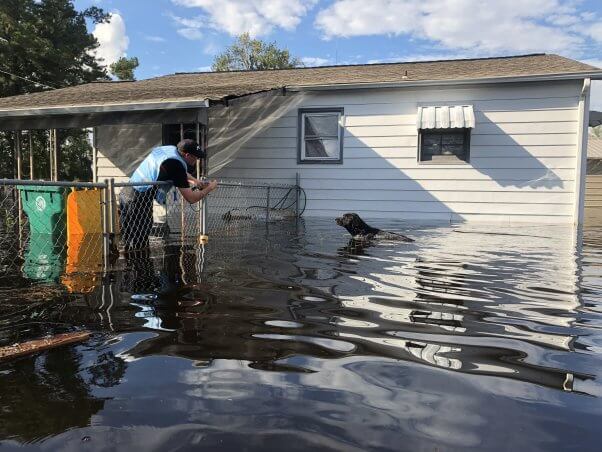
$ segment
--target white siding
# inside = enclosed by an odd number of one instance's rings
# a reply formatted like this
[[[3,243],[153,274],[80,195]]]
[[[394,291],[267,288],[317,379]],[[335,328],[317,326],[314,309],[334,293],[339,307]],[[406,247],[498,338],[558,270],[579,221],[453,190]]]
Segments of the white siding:
[[[578,117],[577,110],[581,85],[578,81],[532,84],[505,84],[459,88],[396,89],[334,92],[311,96],[298,107],[343,107],[345,111],[344,163],[340,164],[297,164],[297,110],[291,111],[246,143],[236,159],[218,173],[220,177],[292,183],[299,172],[308,200],[305,216],[332,216],[347,211],[355,211],[366,217],[455,220],[573,222]],[[417,161],[416,111],[419,105],[474,105],[476,126],[471,135],[470,163],[459,165],[424,165]]]
[[[114,177],[116,182],[128,181],[131,168],[136,160],[140,161],[147,155],[150,149],[161,144],[162,140],[162,127],[158,124],[145,125],[126,124],[117,126],[101,126],[95,128],[95,141],[97,152],[96,164],[97,168],[97,177],[98,181]]]

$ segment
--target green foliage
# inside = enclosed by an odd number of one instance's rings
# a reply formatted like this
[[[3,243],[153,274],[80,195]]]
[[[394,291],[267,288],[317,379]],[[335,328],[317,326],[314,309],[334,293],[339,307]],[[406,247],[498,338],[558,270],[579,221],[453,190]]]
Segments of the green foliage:
[[[87,30],[86,19],[96,23],[107,21],[109,16],[100,8],[92,7],[82,11],[76,11],[72,0],[0,0],[0,70],[31,80],[26,80],[0,72],[0,97],[16,95],[54,88],[66,87],[108,78],[106,68],[91,54],[98,46],[97,39]],[[91,153],[83,131],[68,130],[60,132],[63,147],[60,170],[61,176],[81,179],[88,178],[90,171],[83,163],[86,155]],[[14,138],[13,133],[0,133],[0,177],[14,177]],[[35,131],[34,136],[36,178],[48,177],[48,154],[44,131]]]
[[[134,57],[130,58],[121,57],[119,60],[109,66],[110,72],[120,80],[135,80],[134,71],[139,65],[138,58]]]
[[[92,161],[92,148],[88,140],[88,135],[85,130],[77,129],[59,129],[57,133],[59,144],[59,180],[71,180],[90,181],[92,177],[91,165]],[[49,163],[48,132],[41,130],[34,130],[32,134],[31,141],[34,151],[34,178],[39,179],[48,179],[50,174]],[[0,178],[16,178],[16,163],[14,157],[15,140],[16,136],[14,132],[0,134]],[[23,178],[30,179],[30,174],[29,160],[30,150],[29,132],[23,132],[21,136],[21,147]]]
[[[275,42],[269,43],[256,39],[252,39],[248,33],[244,33],[238,37],[234,43],[226,49],[223,53],[216,56],[212,66],[213,71],[253,70],[282,69],[292,68],[302,66],[302,62],[297,57],[292,57],[287,49],[279,49]]]

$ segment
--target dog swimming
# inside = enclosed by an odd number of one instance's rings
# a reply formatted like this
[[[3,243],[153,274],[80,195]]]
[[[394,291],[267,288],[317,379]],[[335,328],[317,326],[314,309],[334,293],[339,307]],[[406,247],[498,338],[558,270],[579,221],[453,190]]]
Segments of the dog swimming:
[[[340,226],[344,227],[351,235],[354,240],[361,241],[368,241],[378,239],[398,241],[409,242],[413,242],[414,240],[401,234],[396,233],[383,230],[369,226],[357,213],[347,213],[340,217],[335,219],[336,223]]]

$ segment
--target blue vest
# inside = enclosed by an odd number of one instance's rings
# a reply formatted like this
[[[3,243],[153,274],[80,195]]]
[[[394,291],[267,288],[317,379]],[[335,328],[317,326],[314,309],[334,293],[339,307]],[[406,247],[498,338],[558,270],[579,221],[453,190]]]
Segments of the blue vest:
[[[159,176],[160,168],[163,162],[168,159],[175,159],[181,162],[186,172],[187,170],[187,163],[178,152],[175,146],[166,145],[154,148],[151,152],[142,162],[134,172],[130,178],[130,182],[156,182]],[[172,185],[160,185],[156,193],[155,198],[160,204],[165,204],[166,196]],[[139,192],[146,192],[152,186],[135,186],[134,189]]]

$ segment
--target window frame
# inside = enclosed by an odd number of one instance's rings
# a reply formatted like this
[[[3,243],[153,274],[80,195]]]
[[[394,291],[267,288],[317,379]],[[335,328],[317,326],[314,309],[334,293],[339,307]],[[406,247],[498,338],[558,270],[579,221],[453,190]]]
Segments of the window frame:
[[[344,137],[344,128],[341,121],[344,116],[344,108],[340,107],[327,107],[323,108],[299,108],[298,111],[297,142],[297,164],[343,164],[343,153],[344,145],[343,141]],[[305,123],[304,119],[307,114],[326,115],[331,114],[334,113],[338,115],[338,128],[339,154],[338,158],[314,157],[304,157],[305,147]]]
[[[470,152],[471,134],[472,128],[450,128],[428,129],[419,129],[418,137],[417,156],[417,162],[421,165],[465,165],[470,164]],[[422,146],[423,134],[425,133],[442,135],[461,131],[464,135],[464,141],[463,145],[466,158],[465,160],[458,158],[454,160],[444,161],[422,160]]]

